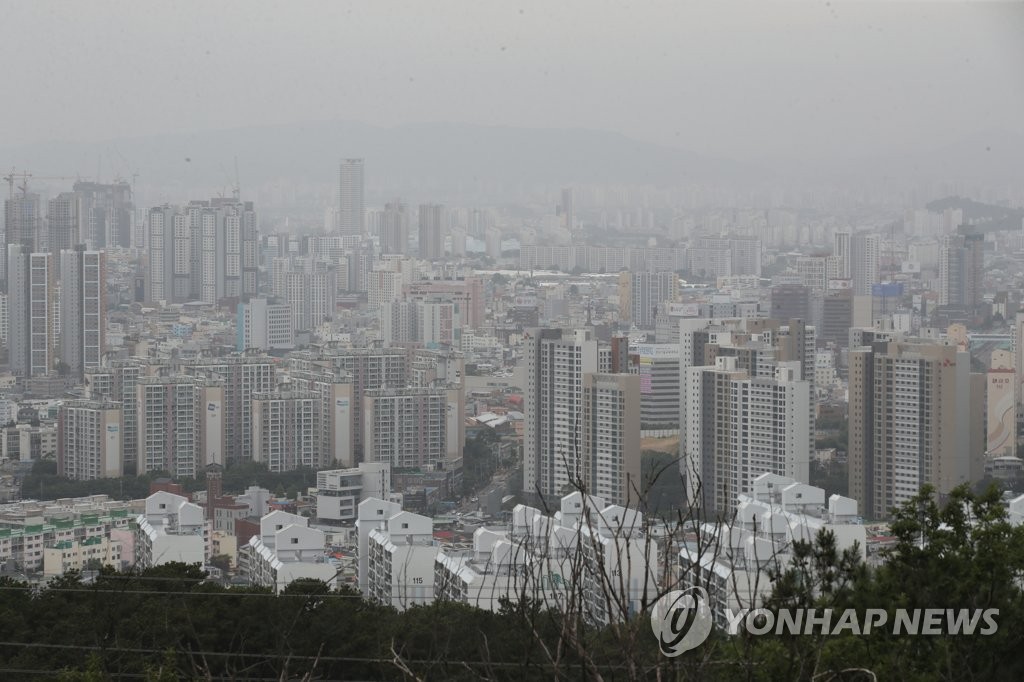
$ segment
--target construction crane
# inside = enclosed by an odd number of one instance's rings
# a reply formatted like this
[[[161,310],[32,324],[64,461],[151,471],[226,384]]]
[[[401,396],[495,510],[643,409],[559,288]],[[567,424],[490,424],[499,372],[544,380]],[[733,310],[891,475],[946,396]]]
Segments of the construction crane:
[[[27,193],[29,177],[36,180],[73,180],[77,181],[81,179],[80,176],[41,176],[26,172],[17,173],[16,169],[12,168],[10,173],[2,178],[9,184],[9,194],[11,199],[13,199],[16,179],[21,178],[22,181],[18,188],[22,191],[23,194]]]

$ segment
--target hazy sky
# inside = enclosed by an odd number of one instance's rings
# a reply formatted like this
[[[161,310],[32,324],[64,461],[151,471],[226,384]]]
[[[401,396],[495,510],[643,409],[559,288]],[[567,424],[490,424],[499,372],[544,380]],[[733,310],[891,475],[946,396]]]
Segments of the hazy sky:
[[[113,137],[340,118],[389,125],[421,121],[450,121],[534,127],[581,127],[613,130],[644,139],[734,157],[854,155],[938,144],[947,139],[995,129],[1024,133],[1024,4],[805,2],[552,2],[385,2],[137,2],[0,0],[0,52],[5,55],[4,94],[0,114],[0,145],[51,139],[101,140]]]

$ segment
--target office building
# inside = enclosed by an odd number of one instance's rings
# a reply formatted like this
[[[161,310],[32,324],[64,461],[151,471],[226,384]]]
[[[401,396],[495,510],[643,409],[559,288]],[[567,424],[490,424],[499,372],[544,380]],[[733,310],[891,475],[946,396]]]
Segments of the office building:
[[[240,352],[250,349],[266,351],[273,350],[292,350],[295,346],[293,311],[291,305],[280,303],[272,303],[264,297],[251,298],[248,303],[239,303],[236,332],[237,341],[236,349]]]
[[[975,228],[968,226],[961,226],[955,235],[950,235],[943,238],[939,250],[939,306],[963,306],[973,309],[983,301],[983,262],[984,234]]]
[[[350,158],[342,161],[339,168],[339,182],[337,231],[343,235],[357,235],[361,236],[366,234],[365,224],[364,193],[364,159]]]
[[[630,348],[630,371],[639,375],[640,387],[641,424],[643,429],[667,429],[678,428],[680,405],[680,353],[679,344],[639,344]]]

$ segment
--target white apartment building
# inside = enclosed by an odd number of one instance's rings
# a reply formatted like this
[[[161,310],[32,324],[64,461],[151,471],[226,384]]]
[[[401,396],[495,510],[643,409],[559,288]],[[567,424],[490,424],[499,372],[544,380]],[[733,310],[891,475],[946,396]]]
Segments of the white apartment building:
[[[358,541],[358,573],[359,589],[365,595],[369,593],[369,546],[371,533],[378,530],[385,529],[388,521],[392,516],[402,511],[401,503],[372,497],[368,497],[358,504],[357,517],[355,523]]]
[[[321,580],[333,588],[336,581],[336,570],[326,559],[326,540],[323,532],[309,527],[307,518],[281,511],[274,511],[260,518],[260,535],[252,537],[246,550],[244,571],[253,584],[273,588],[277,594],[291,582],[301,579],[312,579]]]
[[[364,594],[369,599],[403,610],[417,604],[428,604],[434,601],[434,566],[437,550],[433,540],[433,522],[431,518],[404,511],[394,512],[380,527],[369,531],[367,546],[366,587]]]
[[[657,595],[657,547],[643,534],[643,516],[639,512],[616,505],[608,505],[600,498],[575,492],[563,497],[555,516],[547,516],[534,507],[516,505],[508,532],[482,528],[474,533],[473,549],[469,552],[445,548],[438,552],[435,562],[435,592],[438,599],[448,599],[491,610],[498,610],[502,598],[515,602],[523,596],[539,601],[549,608],[564,609],[572,596],[583,594],[586,619],[598,625],[624,621],[644,608]]]
[[[101,478],[114,478],[123,475],[122,448],[122,433],[123,417],[120,403],[85,400],[73,400],[62,404],[58,417],[58,449],[57,454],[58,470],[63,476],[75,480],[89,480]]]
[[[644,489],[644,483],[641,479],[641,377],[637,375],[588,373],[583,375],[582,396],[581,442],[583,457],[582,476],[587,490],[607,501],[617,504],[637,503]]]
[[[785,569],[792,559],[793,543],[797,541],[813,542],[819,533],[826,530],[835,534],[838,551],[842,552],[858,543],[861,559],[866,558],[866,529],[859,520],[856,500],[833,494],[826,502],[824,490],[798,482],[792,478],[765,473],[754,480],[747,492],[736,498],[736,516],[727,524],[703,523],[698,530],[700,540],[689,540],[679,554],[681,583],[683,587],[701,586],[708,591],[711,611],[718,626],[725,628],[732,614],[742,610],[759,608],[773,588],[769,570]]]
[[[357,518],[359,502],[368,498],[387,499],[391,493],[391,467],[389,463],[373,462],[362,462],[355,468],[321,471],[317,472],[316,502],[316,512],[317,524],[338,525],[353,521]]]
[[[188,564],[205,564],[209,556],[209,539],[210,529],[202,508],[190,502],[184,497],[163,491],[158,491],[145,499],[145,512],[136,518],[135,545],[135,565],[141,570],[168,563],[177,562]]]

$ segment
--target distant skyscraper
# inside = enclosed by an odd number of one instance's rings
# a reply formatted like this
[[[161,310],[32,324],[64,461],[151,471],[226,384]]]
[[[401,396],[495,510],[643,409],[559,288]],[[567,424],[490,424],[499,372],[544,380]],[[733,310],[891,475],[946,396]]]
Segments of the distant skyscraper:
[[[419,208],[418,218],[419,234],[419,242],[418,251],[421,259],[434,261],[441,259],[444,255],[443,207],[435,204],[421,204]]]
[[[984,235],[969,226],[961,226],[957,233],[943,238],[939,251],[939,306],[952,305],[974,307],[981,303],[983,292],[982,286]]]
[[[835,276],[836,279],[851,279],[851,233],[848,231],[837,231],[834,235],[834,241],[833,256],[836,260],[837,266]]]
[[[192,237],[187,214],[178,207],[166,205],[153,208],[149,211],[149,254],[145,295],[146,302],[168,301],[167,302],[187,302],[191,298],[192,270]]]
[[[408,229],[408,217],[405,205],[397,201],[386,204],[385,209],[381,217],[379,236],[380,244],[380,250],[382,254],[406,254],[408,250],[409,234]]]
[[[362,158],[344,159],[339,168],[338,221],[338,233],[347,234],[361,235],[365,234],[365,216],[364,163]]]
[[[55,259],[59,260],[61,251],[72,249],[75,245],[82,243],[81,234],[81,196],[74,192],[64,192],[49,201],[47,215],[49,249],[54,255]]]
[[[130,184],[126,182],[107,184],[88,182],[76,182],[73,187],[75,194],[79,197],[81,218],[80,239],[94,249],[108,247],[130,247],[132,238],[132,224],[134,209]]]
[[[40,237],[39,195],[32,193],[21,192],[15,194],[12,198],[5,200],[5,255],[7,245],[21,245],[26,247],[27,252],[35,251]]]
[[[879,283],[880,241],[877,235],[859,233],[852,236],[850,244],[850,266],[855,296],[870,296],[872,292],[872,285]]]
[[[10,366],[12,374],[25,377],[43,376],[54,370],[56,345],[53,325],[55,316],[55,292],[56,280],[51,253],[30,253],[24,245],[13,244],[8,247],[8,275],[9,321],[8,342],[10,354]]]
[[[574,192],[572,188],[563,188],[561,194],[561,203],[559,207],[559,212],[563,220],[563,225],[566,229],[570,230],[574,229],[575,223],[575,209]]]
[[[622,272],[619,276],[620,315],[622,319],[630,321],[642,330],[654,328],[657,311],[664,302],[675,302],[679,295],[679,277],[673,272],[662,272],[656,273],[644,271]]]
[[[97,251],[86,251],[84,245],[71,250],[61,251],[60,270],[61,293],[59,306],[61,325],[59,344],[59,358],[69,373],[80,377],[86,368],[98,367],[101,363],[105,338],[106,304],[105,290],[106,286],[105,253]]]
[[[127,182],[107,184],[88,182],[76,182],[73,187],[74,191],[81,199],[82,232],[80,239],[94,249],[109,247],[117,247],[130,248],[132,238],[132,217],[134,210],[131,187]]]

